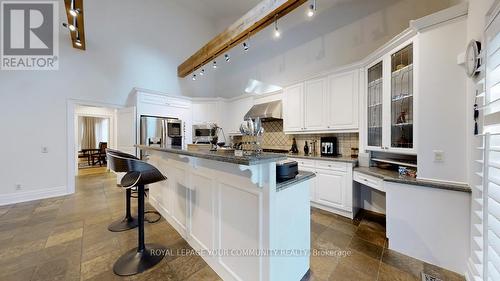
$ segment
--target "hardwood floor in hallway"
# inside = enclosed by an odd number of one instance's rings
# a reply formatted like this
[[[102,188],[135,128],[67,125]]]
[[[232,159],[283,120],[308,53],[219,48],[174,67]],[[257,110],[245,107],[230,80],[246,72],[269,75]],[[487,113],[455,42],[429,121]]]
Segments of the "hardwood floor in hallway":
[[[191,249],[184,239],[163,218],[159,223],[150,224],[146,223],[146,242],[164,244],[169,250],[170,254],[158,265],[152,269],[139,275],[128,277],[119,277],[113,274],[112,266],[121,254],[136,246],[137,234],[136,229],[119,233],[108,232],[107,225],[124,215],[124,192],[116,186],[116,179],[112,173],[78,176],[77,181],[77,193],[69,196],[35,201],[0,207],[0,281],[47,280],[135,280],[202,281],[220,280],[216,273],[198,255],[181,255]],[[354,221],[314,209],[311,213],[311,232],[313,255],[311,259],[311,272],[303,280],[421,280],[420,273],[424,271],[444,280],[464,280],[462,276],[386,249],[385,226],[385,218],[369,213],[360,214]]]

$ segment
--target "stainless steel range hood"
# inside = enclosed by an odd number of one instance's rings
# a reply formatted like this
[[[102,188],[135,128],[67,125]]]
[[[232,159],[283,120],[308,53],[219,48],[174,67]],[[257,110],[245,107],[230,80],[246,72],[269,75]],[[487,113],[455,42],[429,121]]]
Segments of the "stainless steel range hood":
[[[244,117],[246,121],[249,118],[254,119],[258,117],[263,121],[270,121],[275,120],[282,119],[282,102],[280,101],[273,101],[271,102],[254,105],[247,113]]]

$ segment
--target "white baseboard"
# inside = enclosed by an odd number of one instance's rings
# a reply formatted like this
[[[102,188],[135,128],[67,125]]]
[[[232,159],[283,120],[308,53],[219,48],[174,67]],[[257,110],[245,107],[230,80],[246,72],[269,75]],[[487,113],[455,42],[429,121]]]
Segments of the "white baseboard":
[[[314,202],[311,201],[311,206],[325,211],[329,212],[352,219],[354,218],[354,216],[353,212],[351,212],[344,210],[339,209],[327,206]]]
[[[8,205],[18,203],[25,202],[42,199],[61,196],[68,194],[66,186],[62,186],[60,187],[56,187],[37,190],[27,191],[8,194],[0,195],[0,206]]]

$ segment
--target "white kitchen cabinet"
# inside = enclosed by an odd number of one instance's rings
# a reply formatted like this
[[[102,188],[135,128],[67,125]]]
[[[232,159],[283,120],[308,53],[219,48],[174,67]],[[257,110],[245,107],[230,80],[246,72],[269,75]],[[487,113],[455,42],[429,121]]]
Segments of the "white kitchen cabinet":
[[[354,70],[325,77],[321,77],[308,80],[302,83],[285,88],[283,95],[283,108],[284,130],[287,133],[330,132],[356,132],[359,128],[359,70]]]
[[[328,82],[327,78],[317,78],[319,79],[309,80],[304,83],[304,126],[303,130],[323,130],[327,128],[327,115],[326,113],[328,109],[325,105],[327,100],[327,82]]]
[[[240,124],[244,121],[244,117],[252,107],[254,103],[253,98],[250,96],[243,98],[238,98],[225,103],[226,112],[227,118],[226,116],[227,123],[224,128],[225,134],[240,134],[239,130]]]
[[[416,131],[414,130],[416,122],[416,112],[414,104],[417,94],[416,86],[418,82],[415,78],[417,55],[418,38],[414,37],[386,53],[367,66],[365,71],[366,79],[366,95],[365,99],[366,111],[366,126],[365,141],[367,150],[412,154],[416,154]]]
[[[318,208],[347,217],[352,219],[354,217],[353,202],[353,163],[329,161],[306,159],[301,159],[289,158],[289,160],[297,161],[299,166],[299,170],[316,173],[316,177],[310,182],[310,198],[312,206]]]
[[[217,109],[219,105],[217,101],[195,101],[192,105],[192,116],[193,124],[200,124],[209,122],[212,123],[217,123],[220,119],[220,115]]]
[[[332,130],[359,129],[358,117],[359,113],[359,70],[329,76],[328,79],[329,83],[328,100],[325,104],[327,104],[327,129]]]
[[[342,209],[346,209],[345,194],[347,185],[346,180],[347,176],[345,172],[341,172],[323,169],[316,169],[316,180],[317,184],[316,193],[316,202],[323,205],[336,208]]]
[[[287,132],[301,131],[304,130],[304,108],[303,104],[304,96],[304,83],[300,83],[295,85],[288,87],[284,89],[283,100],[283,119],[284,131]]]

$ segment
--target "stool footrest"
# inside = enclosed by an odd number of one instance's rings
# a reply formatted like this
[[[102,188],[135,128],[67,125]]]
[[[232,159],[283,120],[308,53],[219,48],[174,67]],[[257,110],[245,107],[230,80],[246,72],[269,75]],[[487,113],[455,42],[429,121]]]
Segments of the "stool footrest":
[[[121,256],[115,263],[113,267],[114,273],[120,276],[128,276],[137,274],[145,271],[153,267],[157,264],[161,262],[168,250],[164,246],[157,244],[146,244],[146,247],[144,251],[138,253],[138,248],[131,249]]]

